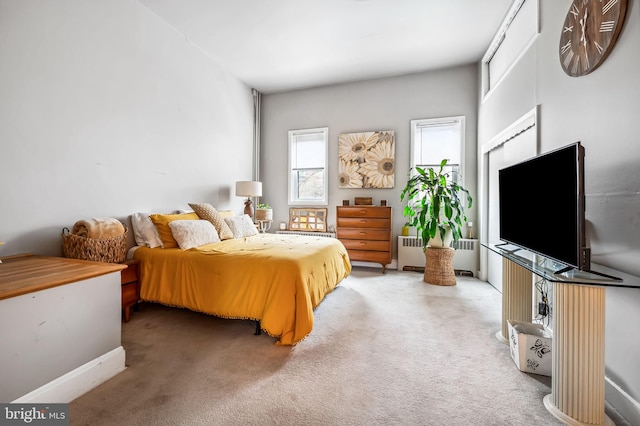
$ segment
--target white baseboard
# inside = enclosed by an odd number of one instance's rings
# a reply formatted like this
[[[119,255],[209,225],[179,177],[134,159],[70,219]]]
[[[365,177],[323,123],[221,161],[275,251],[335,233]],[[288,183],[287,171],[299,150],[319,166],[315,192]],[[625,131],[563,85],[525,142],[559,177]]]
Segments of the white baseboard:
[[[605,393],[607,402],[622,416],[632,425],[640,425],[640,402],[635,400],[626,392],[622,388],[612,381],[609,377],[605,377]]]
[[[121,372],[125,369],[125,352],[123,346],[119,347],[98,357],[50,382],[11,402],[13,403],[68,403]]]

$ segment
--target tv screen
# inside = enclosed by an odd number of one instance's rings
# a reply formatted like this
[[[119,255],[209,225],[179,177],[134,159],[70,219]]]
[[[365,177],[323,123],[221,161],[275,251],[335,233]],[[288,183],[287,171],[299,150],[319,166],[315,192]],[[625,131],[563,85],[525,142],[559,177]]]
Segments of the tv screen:
[[[511,166],[499,170],[499,189],[500,239],[551,259],[582,270],[589,270],[589,253],[585,246],[584,185],[584,148],[578,142]]]

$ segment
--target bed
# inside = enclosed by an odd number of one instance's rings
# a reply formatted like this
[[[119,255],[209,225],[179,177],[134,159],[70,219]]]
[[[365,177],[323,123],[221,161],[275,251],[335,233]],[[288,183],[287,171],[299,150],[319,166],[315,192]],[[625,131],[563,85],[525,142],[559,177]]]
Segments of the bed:
[[[276,345],[294,345],[304,339],[312,330],[314,323],[314,310],[326,296],[336,288],[342,280],[350,274],[351,266],[347,251],[339,240],[325,237],[266,234],[253,235],[228,239],[185,249],[141,246],[132,251],[132,257],[140,262],[141,300],[190,309],[224,318],[257,320],[261,330],[277,339]]]

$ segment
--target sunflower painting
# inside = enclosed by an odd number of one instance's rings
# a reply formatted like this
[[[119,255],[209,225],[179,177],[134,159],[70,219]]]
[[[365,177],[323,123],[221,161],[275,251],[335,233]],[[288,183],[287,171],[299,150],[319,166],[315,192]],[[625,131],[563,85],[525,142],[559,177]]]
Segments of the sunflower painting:
[[[395,131],[379,131],[377,132],[339,134],[339,188],[393,188],[395,172]]]

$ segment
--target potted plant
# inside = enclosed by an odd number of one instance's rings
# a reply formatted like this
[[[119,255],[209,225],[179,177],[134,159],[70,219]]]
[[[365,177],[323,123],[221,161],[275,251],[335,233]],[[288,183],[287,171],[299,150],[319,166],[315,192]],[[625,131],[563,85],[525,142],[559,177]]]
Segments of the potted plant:
[[[261,203],[257,205],[255,213],[255,217],[256,221],[272,221],[273,219],[273,213],[271,208],[268,203]]]
[[[401,202],[406,198],[407,204],[404,209],[404,215],[409,223],[417,229],[417,237],[421,239],[425,256],[425,263],[424,282],[439,285],[456,285],[453,261],[454,250],[450,248],[451,239],[457,241],[462,235],[462,224],[466,221],[465,208],[472,207],[472,199],[467,190],[451,179],[450,173],[444,171],[449,160],[443,159],[437,172],[434,168],[423,169],[418,166],[410,177],[401,193]],[[465,195],[464,199],[459,197]]]
[[[417,236],[422,239],[423,250],[429,247],[449,247],[452,238],[455,242],[462,237],[462,226],[466,220],[465,209],[472,207],[472,198],[467,190],[451,179],[450,173],[444,171],[449,160],[445,159],[441,161],[438,171],[433,168],[423,169],[417,166],[414,173],[410,177],[401,193],[401,201],[408,200],[403,213],[409,224],[417,229]]]

